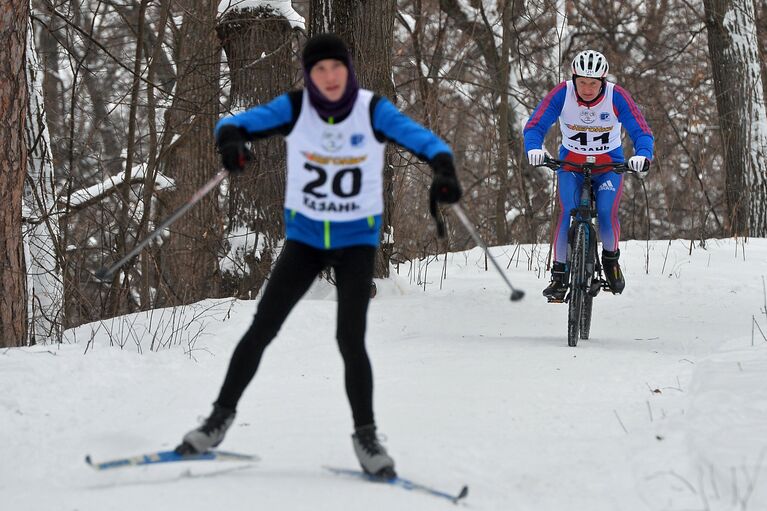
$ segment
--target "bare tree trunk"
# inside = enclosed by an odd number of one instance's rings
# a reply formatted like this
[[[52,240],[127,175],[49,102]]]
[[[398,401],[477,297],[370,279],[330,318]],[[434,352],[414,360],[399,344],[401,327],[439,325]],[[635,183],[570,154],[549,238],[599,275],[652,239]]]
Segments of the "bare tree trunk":
[[[163,174],[174,179],[177,188],[171,192],[160,216],[164,217],[182,204],[217,172],[219,165],[213,138],[213,131],[218,115],[220,46],[216,37],[215,28],[218,0],[184,0],[177,3],[183,8],[184,16],[177,42],[177,88],[172,106],[166,114],[166,129],[164,134],[161,167]],[[217,193],[209,194],[170,228],[169,240],[162,244],[160,266],[162,281],[158,284],[167,303],[188,303],[219,295],[220,279],[218,255],[221,248],[222,228]]]
[[[508,192],[509,170],[509,136],[510,132],[509,119],[509,93],[510,71],[509,61],[510,53],[510,30],[511,6],[509,0],[498,0],[498,8],[502,13],[502,38],[499,67],[497,80],[499,85],[498,130],[498,141],[499,147],[498,158],[496,162],[496,173],[498,177],[498,187],[496,199],[495,220],[497,241],[499,245],[506,245],[508,241],[506,214],[506,205]]]
[[[137,229],[137,239],[144,239],[147,233],[152,211],[157,209],[153,207],[158,161],[158,132],[156,121],[157,100],[154,87],[148,86],[146,90],[148,128],[149,132],[148,159],[142,195],[143,207],[140,224]],[[150,47],[151,51],[150,63],[147,72],[148,83],[155,83],[155,78],[160,75],[157,69],[164,69],[162,82],[166,84],[171,82],[175,85],[175,74],[170,79],[163,56],[165,53],[160,42],[164,40],[170,9],[171,0],[162,0],[156,26],[159,33],[151,38],[159,43]],[[140,305],[143,311],[152,307],[152,298],[150,290],[152,281],[151,277],[154,273],[151,263],[156,253],[149,249],[142,252],[140,264],[141,279],[139,286]]]
[[[478,14],[471,20],[459,0],[439,0],[440,8],[463,34],[473,40],[482,56],[491,81],[494,98],[499,98],[500,105],[499,116],[506,116],[506,121],[498,121],[499,159],[504,158],[504,163],[497,162],[495,172],[498,189],[494,211],[496,242],[505,243],[508,239],[506,219],[506,199],[511,193],[509,166],[510,155],[522,155],[521,134],[517,128],[520,124],[515,110],[509,106],[510,64],[510,48],[517,45],[516,34],[511,34],[510,25],[521,15],[522,3],[501,0],[497,3],[502,14],[501,20],[503,24],[501,48],[497,47],[493,26],[488,18],[483,3],[477,3]],[[521,173],[521,164],[515,173],[519,187],[518,194],[529,228],[530,243],[536,241],[533,220],[534,213],[528,188],[529,184]],[[501,165],[508,170],[500,173]]]
[[[51,147],[43,99],[43,69],[38,60],[34,42],[34,36],[30,19],[27,37],[27,53],[26,72],[30,103],[26,123],[29,165],[24,195],[24,214],[30,221],[24,235],[28,293],[28,319],[29,323],[27,344],[35,344],[48,341],[61,342],[63,318],[63,278],[61,272],[60,231],[56,213],[55,191]]]
[[[89,39],[84,39],[85,47],[81,63],[86,70],[82,74],[82,80],[88,92],[91,102],[94,119],[94,126],[101,143],[99,156],[101,164],[108,175],[115,175],[121,171],[123,164],[122,151],[124,144],[118,135],[116,126],[111,123],[108,104],[110,100],[107,96],[103,84],[92,71],[100,66],[99,60],[101,56],[95,44]],[[72,1],[71,5],[77,19],[83,27],[90,27],[91,32],[95,30],[95,20],[80,2]]]
[[[334,32],[344,40],[350,48],[355,65],[355,69],[360,85],[394,101],[394,84],[392,80],[391,53],[393,45],[393,29],[396,4],[395,0],[310,0],[309,31],[310,36],[325,32]],[[384,169],[384,213],[382,221],[384,235],[391,228],[393,196],[392,162],[393,148],[387,151],[386,163]],[[393,248],[393,243],[382,243],[377,255],[374,276],[378,278],[389,277],[389,263]]]
[[[727,206],[729,234],[739,236],[767,236],[767,130],[767,117],[756,33],[754,4],[753,0],[704,0],[708,37],[723,147],[726,178],[725,191]]]
[[[62,80],[59,72],[58,49],[56,40],[51,33],[62,25],[61,20],[52,14],[46,18],[46,27],[39,30],[39,38],[38,53],[43,64],[45,73],[43,79],[43,95],[47,120],[48,131],[51,139],[61,134],[64,128],[63,107],[65,100]],[[54,140],[50,140],[54,142],[52,148],[52,158],[56,161],[61,157]]]
[[[757,18],[757,32],[759,51],[759,57],[762,65],[761,69],[762,75],[762,81],[765,97],[767,97],[767,0],[755,0],[755,10]]]
[[[143,44],[136,42],[133,66],[133,78],[128,118],[128,130],[125,167],[124,171],[125,181],[130,183],[134,165],[134,157],[136,142],[136,118],[138,107]],[[124,186],[121,192],[120,208],[116,215],[118,231],[116,240],[117,254],[124,254],[129,252],[134,244],[129,242],[128,234],[132,223],[132,219],[135,215],[134,210],[133,192],[130,186]],[[120,272],[116,272],[111,287],[109,307],[112,315],[117,315],[123,298],[129,294],[131,289],[134,285],[130,276],[134,269],[132,262],[127,264]],[[145,17],[148,0],[142,0],[135,17],[138,42],[142,40],[145,23]]]
[[[411,33],[418,83],[418,88],[424,125],[433,131],[438,124],[437,121],[439,113],[438,89],[436,85],[438,74],[437,66],[433,65],[428,67],[429,75],[424,74],[427,57],[424,53],[423,43],[424,37],[425,19],[428,19],[423,4],[422,0],[415,0],[414,4],[415,18],[415,25]],[[440,39],[444,34],[444,30],[440,30]]]
[[[285,141],[272,137],[253,143],[254,160],[243,174],[231,180],[229,191],[229,219],[228,232],[231,248],[226,263],[233,270],[225,272],[226,292],[244,298],[255,296],[268,276],[280,241],[284,238],[283,204],[284,200],[286,165]],[[227,12],[220,21],[217,31],[225,51],[231,75],[231,106],[238,108],[245,108],[264,103],[290,88],[293,75],[291,37],[292,29],[288,20],[270,8],[250,9],[235,9]]]
[[[24,180],[27,172],[27,143],[24,129],[28,106],[28,97],[25,75],[25,55],[29,10],[29,0],[7,0],[0,5],[0,40],[4,42],[0,47],[0,140],[4,146],[0,156],[0,254],[0,333],[0,347],[21,346],[25,341],[27,326],[27,304],[25,270],[21,232],[21,215]]]

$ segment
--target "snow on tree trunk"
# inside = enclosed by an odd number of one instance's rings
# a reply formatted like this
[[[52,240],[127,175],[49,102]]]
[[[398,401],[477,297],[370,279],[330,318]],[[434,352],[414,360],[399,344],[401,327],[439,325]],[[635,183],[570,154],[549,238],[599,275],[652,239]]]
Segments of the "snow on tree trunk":
[[[754,5],[753,0],[704,0],[709,49],[713,67],[714,82],[723,144],[726,177],[725,192],[730,234],[734,235],[767,236],[767,122],[756,29]]]
[[[0,187],[0,275],[0,347],[19,346],[25,342],[27,325],[26,316],[26,290],[23,247],[21,236],[22,199],[27,163],[27,144],[23,129],[27,113],[27,92],[25,80],[25,60],[27,21],[29,16],[29,0],[4,0],[0,5],[0,101]]]
[[[23,233],[26,267],[28,296],[27,307],[28,321],[27,344],[35,344],[49,341],[58,342],[62,339],[63,285],[61,269],[58,263],[57,250],[60,233],[56,210],[52,157],[42,93],[44,71],[38,60],[30,19],[27,32],[26,73],[29,101],[26,128],[27,141],[29,149],[27,177],[23,197],[23,216],[29,221],[25,224]]]

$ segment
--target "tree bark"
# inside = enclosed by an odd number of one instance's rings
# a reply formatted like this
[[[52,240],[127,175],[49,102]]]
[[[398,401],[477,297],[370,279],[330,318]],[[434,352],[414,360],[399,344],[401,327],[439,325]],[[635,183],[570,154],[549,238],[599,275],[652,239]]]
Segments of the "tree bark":
[[[0,260],[0,347],[20,346],[24,343],[27,327],[27,305],[25,268],[21,232],[21,218],[23,187],[27,169],[27,147],[25,125],[28,106],[28,97],[25,74],[25,63],[29,10],[29,0],[7,0],[0,5],[0,40],[4,42],[0,47],[0,139],[4,147],[0,155]]]
[[[177,87],[172,106],[166,113],[166,129],[163,137],[161,167],[163,174],[174,179],[176,187],[162,206],[161,219],[178,208],[218,171],[219,165],[213,137],[213,131],[218,115],[220,47],[215,32],[218,0],[184,0],[178,2],[185,13],[176,44],[177,52]],[[221,248],[222,228],[217,194],[214,190],[171,226],[168,238],[162,245],[159,264],[161,275],[158,285],[162,291],[162,300],[169,304],[184,304],[219,295],[220,281],[218,257]]]
[[[497,189],[495,218],[497,242],[500,246],[508,244],[507,224],[506,220],[509,174],[508,168],[509,164],[509,137],[510,133],[509,116],[509,86],[510,78],[509,74],[510,42],[511,35],[510,30],[511,6],[509,0],[499,0],[498,7],[501,12],[502,28],[502,40],[497,81],[499,85],[498,130],[498,158],[496,162],[496,171],[498,178],[498,191]]]
[[[767,236],[767,125],[767,117],[756,33],[754,4],[753,0],[704,0],[708,39],[724,154],[725,174],[725,193],[727,208],[727,229],[731,236]]]
[[[360,86],[395,101],[391,61],[392,56],[394,19],[396,4],[395,0],[311,0],[309,15],[309,36],[325,32],[333,32],[343,39],[350,48]],[[377,253],[374,277],[380,278],[388,277],[393,245],[385,234],[391,229],[393,194],[392,164],[393,148],[388,148],[384,170],[384,212],[382,220],[383,241]]]
[[[224,273],[226,295],[235,294],[242,298],[250,298],[256,295],[269,274],[280,242],[284,237],[283,205],[285,188],[286,154],[284,141],[276,136],[253,143],[254,159],[243,174],[230,181],[229,196],[229,219],[228,230],[230,251],[226,263],[232,269]],[[217,31],[227,57],[231,81],[231,106],[238,109],[265,103],[291,87],[294,70],[291,57],[292,28],[288,20],[269,8],[249,9],[228,11],[220,20]]]

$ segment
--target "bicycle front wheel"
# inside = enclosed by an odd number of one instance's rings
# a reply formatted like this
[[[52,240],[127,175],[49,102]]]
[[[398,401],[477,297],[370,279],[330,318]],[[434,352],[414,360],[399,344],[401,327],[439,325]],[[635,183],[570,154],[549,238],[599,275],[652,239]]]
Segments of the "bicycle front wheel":
[[[580,325],[580,339],[589,340],[592,312],[593,300],[593,296],[587,292],[584,296]]]
[[[568,343],[569,347],[575,347],[580,337],[580,333],[584,308],[587,299],[588,275],[586,262],[588,257],[587,226],[581,223],[577,228],[572,244],[570,267],[570,293],[568,313]]]

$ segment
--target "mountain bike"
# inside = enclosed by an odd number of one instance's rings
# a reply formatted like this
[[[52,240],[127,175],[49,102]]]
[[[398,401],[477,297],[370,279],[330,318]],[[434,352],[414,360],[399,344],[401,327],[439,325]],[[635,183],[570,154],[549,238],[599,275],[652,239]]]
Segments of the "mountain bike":
[[[570,272],[568,292],[564,299],[568,306],[568,345],[575,348],[579,339],[588,339],[590,334],[593,299],[602,289],[610,290],[609,284],[602,274],[602,265],[597,252],[598,237],[594,224],[597,213],[591,177],[593,170],[610,169],[619,174],[630,170],[625,163],[614,163],[596,164],[594,156],[588,156],[586,163],[580,164],[562,161],[546,157],[542,165],[555,171],[564,165],[582,171],[584,179],[582,184],[579,204],[570,213],[571,219],[568,236],[567,266]]]

